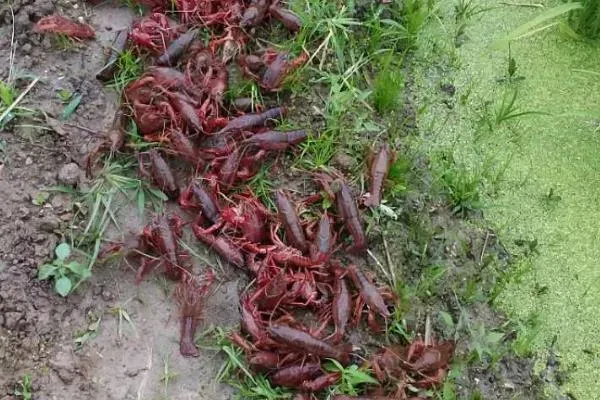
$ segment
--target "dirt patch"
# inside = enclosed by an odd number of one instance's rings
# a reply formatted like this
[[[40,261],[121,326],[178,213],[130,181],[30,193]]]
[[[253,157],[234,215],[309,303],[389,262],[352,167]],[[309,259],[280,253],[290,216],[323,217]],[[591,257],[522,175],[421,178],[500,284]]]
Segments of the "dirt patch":
[[[201,359],[188,360],[178,356],[178,319],[172,300],[166,296],[157,282],[147,282],[134,288],[130,269],[106,266],[95,271],[93,280],[82,290],[66,299],[58,298],[46,283],[36,280],[37,267],[52,258],[54,249],[73,216],[73,205],[69,196],[54,193],[41,205],[34,204],[40,193],[58,184],[85,184],[78,168],[84,155],[97,139],[93,132],[102,132],[111,122],[117,106],[117,96],[94,79],[95,72],[102,66],[105,46],[111,42],[115,31],[131,25],[132,15],[128,9],[111,6],[92,8],[86,4],[39,0],[13,2],[15,42],[11,42],[13,22],[10,6],[6,5],[0,7],[0,59],[9,60],[10,49],[15,49],[14,76],[37,76],[41,78],[20,105],[41,111],[52,118],[58,118],[64,106],[56,94],[62,89],[82,95],[82,103],[68,123],[88,128],[93,133],[64,124],[58,132],[29,127],[12,127],[0,133],[3,161],[0,176],[1,209],[0,216],[0,398],[11,398],[17,381],[28,373],[32,378],[32,388],[36,398],[111,399],[159,398],[165,396],[181,399],[190,398],[225,399],[230,397],[229,389],[216,386],[212,380],[221,361],[206,351]],[[32,33],[32,26],[38,19],[55,11],[89,22],[96,29],[97,39],[59,51],[48,37]],[[206,320],[221,326],[229,326],[237,321],[237,280],[219,284],[206,306]],[[87,333],[94,337],[79,346],[74,341]],[[170,367],[170,383],[165,383],[165,362]],[[5,63],[0,78],[7,79],[9,65]],[[118,310],[126,311],[133,324],[126,321]],[[87,329],[101,319],[94,332]],[[22,90],[29,82],[20,82],[17,87]],[[43,119],[30,124],[45,126]]]

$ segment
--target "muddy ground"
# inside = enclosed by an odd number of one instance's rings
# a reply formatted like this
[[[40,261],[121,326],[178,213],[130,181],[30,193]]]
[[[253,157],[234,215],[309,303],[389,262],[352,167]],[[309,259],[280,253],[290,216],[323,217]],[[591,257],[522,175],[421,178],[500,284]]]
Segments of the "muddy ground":
[[[214,377],[223,360],[215,351],[205,350],[199,359],[183,359],[178,352],[178,324],[176,310],[168,291],[160,280],[147,280],[137,287],[133,283],[133,273],[126,263],[97,267],[91,280],[66,299],[59,298],[47,283],[36,280],[38,266],[50,260],[55,247],[73,216],[72,198],[56,192],[42,206],[32,203],[39,191],[57,185],[86,185],[81,167],[82,158],[98,139],[96,134],[69,125],[57,130],[12,126],[0,133],[3,162],[0,172],[0,379],[0,400],[13,399],[14,386],[26,374],[32,376],[33,399],[228,399],[233,397],[231,388],[215,383]],[[10,6],[0,6],[0,59],[8,60],[11,49],[15,49],[14,75],[33,75],[41,78],[21,104],[57,118],[64,107],[56,95],[60,89],[82,93],[82,103],[69,122],[99,133],[111,124],[118,102],[115,93],[103,87],[93,76],[103,63],[103,48],[111,41],[115,31],[129,26],[133,17],[129,9],[110,5],[91,7],[80,2],[44,0],[14,0],[14,25]],[[427,266],[437,264],[446,265],[450,279],[437,283],[432,295],[416,296],[406,305],[408,325],[422,333],[424,316],[442,310],[457,318],[462,313],[454,299],[472,279],[482,291],[490,289],[494,282],[477,279],[488,256],[500,262],[500,269],[509,268],[509,257],[487,229],[453,215],[440,197],[429,194],[432,179],[425,172],[427,164],[415,157],[410,176],[414,184],[410,194],[401,203],[401,219],[389,222],[385,229],[392,259],[407,289],[417,287]],[[461,399],[479,391],[484,393],[486,399],[534,398],[534,380],[530,361],[505,356],[493,367],[483,362],[463,370],[456,382]],[[32,32],[32,25],[40,18],[55,11],[87,21],[96,29],[97,39],[68,50],[55,49],[49,38]],[[203,329],[213,325],[228,328],[238,323],[238,292],[246,282],[235,271],[226,270],[208,301]],[[468,320],[481,321],[491,327],[502,326],[504,319],[479,300],[468,307]],[[371,245],[381,260],[385,259],[382,241],[375,237]],[[139,230],[141,221],[127,218],[130,234]],[[26,121],[30,125],[47,126],[46,119]],[[467,337],[459,347],[462,353],[468,353],[469,343]],[[0,73],[0,79],[7,79],[8,67],[4,64]],[[434,317],[436,331],[443,332],[445,328]],[[123,310],[131,318],[131,324],[123,316]],[[22,91],[27,82],[18,85]]]

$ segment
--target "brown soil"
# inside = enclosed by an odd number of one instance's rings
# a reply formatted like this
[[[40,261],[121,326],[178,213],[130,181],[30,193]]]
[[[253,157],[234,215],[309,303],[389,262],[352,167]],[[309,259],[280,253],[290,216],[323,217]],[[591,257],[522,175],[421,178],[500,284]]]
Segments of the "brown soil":
[[[44,206],[33,205],[32,200],[41,189],[60,184],[58,173],[66,164],[80,164],[83,156],[97,139],[87,131],[65,126],[63,132],[45,131],[31,128],[15,127],[0,133],[5,155],[0,175],[0,335],[0,399],[12,399],[16,383],[26,374],[31,375],[34,399],[155,399],[166,397],[181,399],[230,399],[231,389],[214,384],[214,376],[222,361],[208,350],[198,359],[185,359],[178,356],[178,318],[173,301],[161,288],[160,282],[148,280],[137,287],[133,286],[131,270],[115,266],[104,266],[94,271],[94,277],[83,289],[65,299],[56,296],[47,283],[36,280],[37,266],[51,259],[53,250],[61,238],[61,232],[73,217],[70,197],[55,193]],[[60,89],[80,92],[83,98],[80,106],[69,122],[100,132],[110,125],[117,106],[117,96],[95,80],[95,72],[103,65],[104,46],[110,44],[115,31],[129,26],[133,17],[129,9],[112,6],[91,7],[81,2],[57,2],[53,0],[15,0],[12,5],[15,16],[15,74],[31,74],[42,78],[21,104],[58,118],[64,106],[56,96]],[[82,17],[95,28],[98,38],[65,51],[54,49],[49,38],[32,32],[33,22],[55,10],[74,18]],[[226,327],[237,323],[237,279],[217,285],[206,307],[206,322]],[[13,25],[9,5],[0,7],[0,59],[4,60],[0,78],[6,80]],[[101,321],[96,336],[79,348],[73,340],[101,316]],[[123,307],[131,318],[135,329],[123,319],[120,324],[115,308]],[[169,386],[162,381],[166,358],[172,375]],[[82,180],[81,170],[75,169],[67,179]],[[135,221],[128,221],[131,232],[136,230]]]

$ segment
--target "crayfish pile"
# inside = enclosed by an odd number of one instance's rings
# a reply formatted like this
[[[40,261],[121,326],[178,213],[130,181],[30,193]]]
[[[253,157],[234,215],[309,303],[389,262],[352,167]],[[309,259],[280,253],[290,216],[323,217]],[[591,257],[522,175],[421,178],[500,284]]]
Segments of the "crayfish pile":
[[[340,172],[316,175],[319,190],[304,199],[281,188],[274,193],[275,212],[267,208],[246,185],[265,159],[293,149],[308,138],[306,130],[274,131],[274,122],[286,114],[285,107],[266,108],[244,98],[225,101],[231,70],[236,64],[246,77],[255,80],[266,94],[280,90],[287,75],[309,59],[306,53],[296,56],[266,48],[252,55],[246,52],[250,28],[272,18],[280,22],[293,33],[302,28],[301,19],[275,1],[253,0],[248,4],[241,0],[140,0],[152,9],[151,15],[139,19],[119,41],[154,60],[141,77],[124,88],[122,114],[130,114],[144,140],[157,145],[139,156],[140,174],[160,189],[186,213],[188,223],[178,216],[156,215],[140,236],[140,249],[157,257],[141,261],[136,278],[138,283],[159,264],[168,278],[178,282],[174,295],[181,309],[180,354],[189,357],[200,356],[194,338],[202,307],[216,274],[210,269],[199,277],[192,274],[186,262],[189,256],[177,242],[188,224],[196,238],[225,261],[248,274],[252,282],[241,296],[241,332],[230,333],[230,340],[242,349],[252,370],[265,375],[272,384],[299,390],[298,399],[308,399],[342,380],[342,371],[324,370],[328,358],[344,366],[359,363],[372,370],[379,384],[370,388],[371,395],[362,399],[417,399],[418,388],[428,388],[441,383],[454,350],[453,342],[415,341],[407,346],[382,347],[365,360],[358,355],[366,350],[349,341],[349,330],[364,321],[369,330],[381,334],[398,300],[392,289],[378,283],[355,263],[345,263],[345,259],[366,254],[367,240],[360,213],[362,208],[379,206],[382,188],[395,155],[386,143],[380,146],[370,165],[370,192],[358,199]],[[106,138],[87,157],[88,174],[92,175],[97,159],[103,152],[124,150],[126,142],[120,116]],[[185,163],[192,176],[182,187],[176,179],[172,164]],[[335,205],[331,210],[315,210],[318,201],[325,198]],[[165,13],[174,6],[180,23],[173,23]],[[208,42],[200,39],[201,28],[212,32]],[[99,76],[105,79],[109,70],[105,68]],[[341,400],[353,397],[338,395],[332,398]],[[115,63],[112,53],[108,63]]]

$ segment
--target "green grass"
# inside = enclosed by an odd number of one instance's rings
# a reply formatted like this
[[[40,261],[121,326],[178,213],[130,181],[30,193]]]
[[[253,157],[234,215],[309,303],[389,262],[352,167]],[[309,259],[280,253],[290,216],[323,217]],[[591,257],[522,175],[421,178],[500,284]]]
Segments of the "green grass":
[[[25,374],[21,380],[18,383],[13,393],[17,398],[24,400],[32,400],[31,378],[29,374]]]
[[[117,62],[117,69],[113,81],[109,82],[108,86],[115,88],[120,94],[126,86],[131,82],[139,78],[143,71],[144,60],[140,57],[136,55],[132,48],[121,53]]]
[[[481,189],[484,182],[484,178],[480,172],[467,169],[466,167],[457,163],[452,156],[443,156],[440,166],[439,176],[439,180],[448,197],[453,212],[464,215],[470,211],[479,209],[483,206],[481,193]]]
[[[572,11],[569,16],[569,21],[571,26],[577,33],[586,38],[593,39],[600,39],[600,3],[596,0],[579,0],[582,6],[582,9]]]
[[[292,399],[292,394],[289,390],[279,387],[273,387],[267,378],[260,374],[252,374],[245,362],[243,351],[232,343],[228,338],[226,332],[217,327],[214,333],[217,349],[224,354],[226,359],[218,371],[216,379],[219,382],[226,382],[238,390],[236,398],[243,399],[254,399],[269,400]]]
[[[386,65],[379,71],[374,80],[372,97],[375,108],[380,114],[384,114],[395,111],[398,112],[404,84],[404,78],[399,66],[390,65]]]
[[[9,83],[0,80],[0,115],[3,115],[17,100],[20,94],[13,82]],[[20,106],[16,106],[0,120],[0,129],[3,129],[10,122],[19,117],[26,117],[35,114],[34,110]]]

